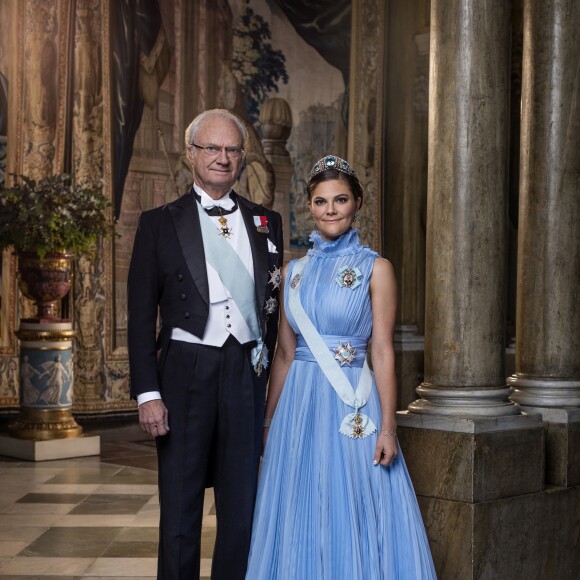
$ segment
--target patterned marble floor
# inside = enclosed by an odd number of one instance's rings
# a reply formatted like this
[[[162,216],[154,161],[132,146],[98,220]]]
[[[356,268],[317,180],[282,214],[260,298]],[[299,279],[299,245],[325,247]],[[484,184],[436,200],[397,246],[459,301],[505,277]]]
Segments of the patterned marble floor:
[[[0,456],[0,580],[65,580],[80,579],[105,580],[140,580],[156,577],[157,530],[159,511],[156,481],[155,447],[133,422],[95,427],[86,426],[84,431],[101,436],[101,456],[42,462],[27,462]],[[212,491],[206,493],[202,542],[201,577],[209,579],[215,531]]]

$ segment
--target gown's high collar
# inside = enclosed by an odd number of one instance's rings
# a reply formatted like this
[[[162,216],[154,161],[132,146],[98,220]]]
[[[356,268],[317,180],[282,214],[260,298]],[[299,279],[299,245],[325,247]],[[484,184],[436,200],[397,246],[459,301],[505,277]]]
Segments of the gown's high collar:
[[[336,257],[356,253],[361,247],[361,243],[359,239],[358,229],[352,228],[336,239],[331,241],[325,241],[317,230],[313,231],[310,235],[310,240],[313,244],[313,248],[308,251],[308,255],[312,257]]]

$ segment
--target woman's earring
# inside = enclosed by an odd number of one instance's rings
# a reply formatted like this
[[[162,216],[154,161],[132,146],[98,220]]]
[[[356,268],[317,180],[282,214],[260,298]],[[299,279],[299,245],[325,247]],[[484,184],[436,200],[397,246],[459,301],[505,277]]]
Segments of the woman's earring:
[[[354,216],[354,220],[357,220],[359,217],[359,210],[356,210]]]
[[[317,228],[317,223],[315,219],[314,218],[313,214],[311,214],[311,215],[313,226],[316,230]]]

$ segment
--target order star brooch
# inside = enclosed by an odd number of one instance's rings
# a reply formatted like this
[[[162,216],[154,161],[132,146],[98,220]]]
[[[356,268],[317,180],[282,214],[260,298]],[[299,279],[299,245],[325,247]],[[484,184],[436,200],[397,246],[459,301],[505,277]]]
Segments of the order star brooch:
[[[277,267],[271,272],[269,272],[270,276],[269,283],[273,285],[273,290],[277,289],[280,285],[281,281],[281,271],[279,267]]]
[[[267,314],[270,315],[274,313],[276,311],[278,304],[277,300],[273,297],[271,297],[266,301],[264,309]]]
[[[336,282],[341,286],[346,288],[353,289],[359,286],[363,277],[359,269],[355,267],[353,268],[346,266],[344,266],[339,269],[337,273]]]
[[[341,368],[345,364],[350,365],[353,361],[355,357],[355,349],[351,346],[349,341],[345,344],[339,342],[339,347],[334,349],[335,353],[335,360],[339,361]]]

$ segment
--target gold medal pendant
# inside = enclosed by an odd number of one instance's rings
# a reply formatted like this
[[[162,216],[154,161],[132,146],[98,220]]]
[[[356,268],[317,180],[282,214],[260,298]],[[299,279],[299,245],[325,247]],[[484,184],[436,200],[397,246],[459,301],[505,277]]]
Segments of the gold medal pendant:
[[[222,216],[220,216],[218,220],[220,224],[220,235],[221,235],[225,238],[230,238],[233,232],[229,226],[228,222],[226,217]]]
[[[352,433],[352,437],[355,438],[363,438],[364,436],[364,432],[365,428],[362,424],[362,418],[358,411],[354,419],[354,424]]]

